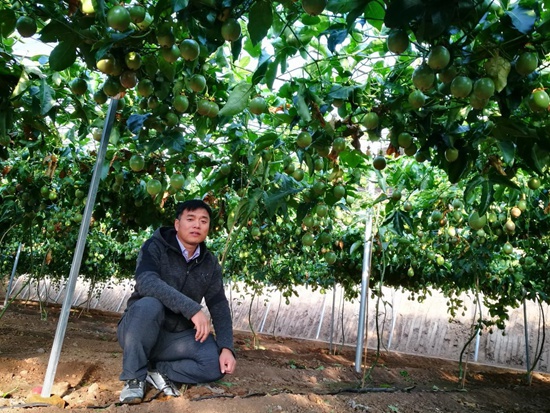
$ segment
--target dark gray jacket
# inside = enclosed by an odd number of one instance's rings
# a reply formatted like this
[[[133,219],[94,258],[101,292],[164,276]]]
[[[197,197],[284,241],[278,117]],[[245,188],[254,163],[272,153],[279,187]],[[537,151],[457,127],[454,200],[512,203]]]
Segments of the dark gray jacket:
[[[166,308],[165,328],[170,331],[177,332],[195,327],[190,318],[202,309],[201,304],[203,298],[208,309],[213,323],[219,348],[227,348],[233,351],[233,340],[232,321],[229,307],[224,288],[221,268],[216,257],[209,251],[203,242],[200,246],[200,255],[188,263],[183,256],[179,245],[177,241],[175,228],[170,227],[164,227],[156,230],[151,238],[143,244],[138,257],[135,278],[135,290],[128,300],[127,307],[131,306],[136,300],[146,296],[157,298]]]

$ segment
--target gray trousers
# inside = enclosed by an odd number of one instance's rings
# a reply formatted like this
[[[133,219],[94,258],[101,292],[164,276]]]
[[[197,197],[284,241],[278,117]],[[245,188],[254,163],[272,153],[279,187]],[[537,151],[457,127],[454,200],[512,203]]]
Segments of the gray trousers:
[[[119,380],[139,379],[143,381],[146,377],[148,367],[152,366],[175,382],[190,384],[212,382],[223,377],[219,364],[219,349],[212,334],[202,343],[195,340],[195,330],[191,329],[180,332],[169,332],[163,329],[164,319],[164,305],[157,299],[150,297],[144,297],[134,303],[125,313],[119,323],[117,333],[118,340],[123,350],[122,372]]]

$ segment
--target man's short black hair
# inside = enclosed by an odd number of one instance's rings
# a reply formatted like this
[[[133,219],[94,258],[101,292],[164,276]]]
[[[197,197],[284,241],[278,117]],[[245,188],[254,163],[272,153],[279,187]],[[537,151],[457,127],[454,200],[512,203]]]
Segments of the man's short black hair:
[[[205,209],[208,213],[210,220],[212,220],[212,210],[210,206],[202,200],[198,199],[188,200],[177,204],[176,209],[176,219],[179,219],[182,213],[186,210],[190,211],[194,211],[198,209]]]

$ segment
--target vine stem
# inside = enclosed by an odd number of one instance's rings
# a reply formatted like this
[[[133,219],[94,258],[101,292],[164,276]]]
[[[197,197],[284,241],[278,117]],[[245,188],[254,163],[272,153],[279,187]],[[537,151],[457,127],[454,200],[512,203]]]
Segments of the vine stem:
[[[539,308],[539,321],[537,339],[537,343],[535,347],[537,349],[537,353],[530,367],[529,373],[527,378],[528,382],[528,386],[532,384],[532,372],[542,356],[543,352],[546,334],[545,333],[545,319],[544,310],[542,307],[542,301],[537,294],[536,301]]]
[[[376,317],[375,317],[377,340],[377,349],[376,353],[375,358],[371,366],[365,373],[362,378],[361,387],[365,387],[365,383],[371,376],[374,369],[378,364],[378,361],[380,357],[380,334],[378,321],[379,307],[380,294],[381,294],[384,281],[386,267],[385,263],[386,257],[382,248],[381,253],[381,263],[382,267],[381,269],[380,280],[378,284],[378,298],[376,307]],[[365,320],[365,341],[363,358],[363,362],[366,366],[367,362],[368,334],[368,304],[367,306],[367,316]],[[380,209],[376,207],[376,215],[371,219],[379,221],[380,217]],[[367,292],[367,304],[368,302],[368,290]],[[374,228],[374,221],[373,226]]]
[[[472,325],[472,327],[477,326],[477,328],[475,328],[473,333],[462,348],[459,358],[459,379],[461,383],[461,389],[465,388],[466,373],[467,369],[468,359],[464,363],[464,369],[462,365],[462,361],[464,354],[474,338],[478,335],[481,327],[481,321],[482,317],[480,299],[479,278],[476,274],[475,292],[477,304],[476,308],[476,312],[474,314],[474,319],[476,316],[477,310],[479,307],[479,315],[477,324]]]

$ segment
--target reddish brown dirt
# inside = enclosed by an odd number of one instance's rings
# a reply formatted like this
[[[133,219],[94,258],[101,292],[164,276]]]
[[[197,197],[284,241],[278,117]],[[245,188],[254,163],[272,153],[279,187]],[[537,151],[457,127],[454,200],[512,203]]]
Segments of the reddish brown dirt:
[[[168,399],[156,395],[154,390],[148,390],[144,404],[130,406],[117,404],[122,382],[117,381],[121,363],[121,353],[115,334],[118,315],[93,311],[73,310],[69,321],[53,390],[54,395],[61,397],[64,408],[43,405],[43,400],[32,398],[32,389],[43,382],[59,314],[59,307],[42,308],[32,303],[17,303],[10,306],[0,320],[0,411],[9,412],[57,413],[68,410],[87,412],[102,409],[112,412],[194,412],[198,413],[339,412],[492,412],[550,412],[550,375],[534,373],[531,386],[526,385],[525,372],[485,366],[469,363],[463,386],[458,377],[458,362],[386,352],[375,362],[375,351],[368,351],[365,376],[354,372],[355,349],[340,348],[330,351],[328,344],[278,337],[258,336],[255,344],[250,333],[236,332],[237,372],[216,383],[190,387],[180,398]],[[50,404],[56,397],[47,400]]]

